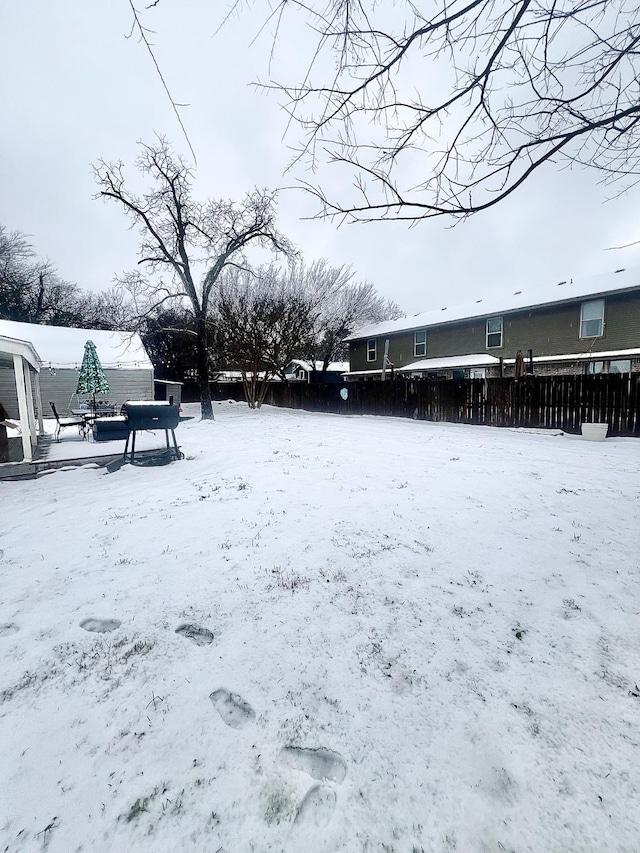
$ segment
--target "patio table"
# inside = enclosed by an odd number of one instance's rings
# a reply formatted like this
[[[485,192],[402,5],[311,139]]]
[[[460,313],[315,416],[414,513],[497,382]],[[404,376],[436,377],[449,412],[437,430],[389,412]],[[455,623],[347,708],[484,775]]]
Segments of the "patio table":
[[[96,408],[81,408],[71,409],[71,413],[78,416],[83,416],[88,419],[93,419],[97,417],[106,417],[115,416],[117,413],[117,405],[111,406],[96,406]]]
[[[70,413],[77,417],[82,417],[84,420],[84,424],[80,429],[83,440],[88,440],[91,432],[91,426],[95,417],[88,409],[71,409]]]

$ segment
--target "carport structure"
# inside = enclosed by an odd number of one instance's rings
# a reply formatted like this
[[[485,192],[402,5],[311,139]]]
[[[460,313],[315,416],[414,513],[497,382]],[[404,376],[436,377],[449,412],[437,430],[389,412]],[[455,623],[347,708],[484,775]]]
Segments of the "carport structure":
[[[5,378],[0,386],[0,403],[6,413],[6,417],[18,421],[20,426],[23,456],[23,462],[32,462],[39,435],[44,435],[44,428],[39,377],[41,362],[39,355],[30,342],[0,335],[0,367]]]

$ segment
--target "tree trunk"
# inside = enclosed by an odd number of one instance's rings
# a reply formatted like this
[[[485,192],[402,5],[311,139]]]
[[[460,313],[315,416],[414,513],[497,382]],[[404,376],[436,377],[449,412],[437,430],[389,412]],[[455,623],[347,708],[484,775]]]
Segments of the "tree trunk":
[[[260,386],[256,408],[260,408],[262,405],[269,389],[269,382],[270,378],[265,370],[265,375]]]
[[[39,321],[43,311],[45,286],[44,283],[44,276],[41,272],[39,275],[38,298],[37,296],[36,317],[37,321]]]
[[[201,403],[201,416],[202,420],[210,420],[214,419],[212,407],[211,396],[209,381],[209,369],[207,347],[207,335],[206,318],[203,316],[196,316],[196,328],[197,340],[196,344],[197,360],[196,364]]]

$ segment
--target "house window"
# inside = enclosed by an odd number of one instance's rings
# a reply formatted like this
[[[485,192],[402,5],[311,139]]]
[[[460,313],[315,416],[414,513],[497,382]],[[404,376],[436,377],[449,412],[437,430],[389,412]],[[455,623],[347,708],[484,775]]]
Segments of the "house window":
[[[580,338],[593,338],[603,336],[604,330],[604,308],[605,304],[603,299],[582,302],[581,309]]]
[[[427,353],[427,337],[426,330],[422,330],[414,332],[414,357],[424,357]]]
[[[622,374],[631,372],[631,359],[625,360],[616,360],[610,361],[609,366],[609,373],[614,374]]]
[[[377,357],[377,339],[369,339],[367,342],[367,361],[370,362],[376,361]]]
[[[594,361],[592,362],[587,362],[586,367],[586,373],[589,375],[594,375],[603,373],[604,369],[604,361]]]
[[[502,317],[496,317],[487,319],[486,328],[486,344],[487,348],[497,348],[502,347],[503,325],[503,321]]]

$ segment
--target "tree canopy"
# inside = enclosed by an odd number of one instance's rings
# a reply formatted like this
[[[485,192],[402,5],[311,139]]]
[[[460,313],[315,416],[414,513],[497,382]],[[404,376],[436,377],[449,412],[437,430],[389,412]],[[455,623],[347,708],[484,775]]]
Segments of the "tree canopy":
[[[27,235],[19,231],[10,231],[0,224],[0,319],[31,323],[92,328],[126,328],[127,308],[120,293],[110,289],[97,293],[84,290],[74,283],[64,280],[50,261],[39,258]]]
[[[330,361],[346,356],[345,336],[356,328],[368,323],[403,316],[395,303],[380,296],[371,283],[354,281],[354,272],[347,266],[334,267],[325,259],[306,264],[298,257],[283,269],[272,265],[254,270],[233,269],[221,276],[212,304],[211,322],[215,328],[219,354],[229,368],[240,371],[247,401],[251,408],[259,408],[265,397],[269,381],[276,376],[286,379],[285,369],[295,359],[307,360],[313,365],[320,361],[318,375],[326,370]]]

